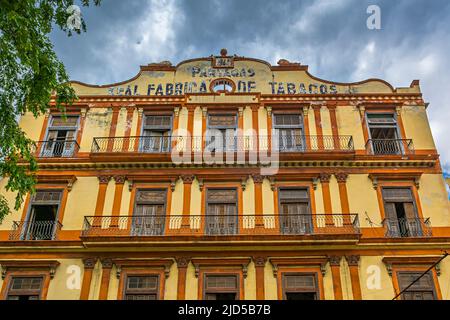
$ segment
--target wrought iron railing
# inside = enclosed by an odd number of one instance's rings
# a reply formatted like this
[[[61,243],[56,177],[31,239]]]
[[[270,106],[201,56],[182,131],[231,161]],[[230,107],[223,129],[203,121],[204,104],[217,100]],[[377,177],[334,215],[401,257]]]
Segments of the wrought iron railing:
[[[110,237],[121,236],[154,236],[177,235],[210,236],[255,235],[303,235],[326,234],[359,234],[359,223],[357,214],[316,214],[312,215],[306,214],[274,215],[263,214],[265,215],[203,215],[137,216],[85,216],[82,236],[87,237],[106,236]]]
[[[413,141],[410,139],[369,139],[366,144],[366,149],[367,153],[375,155],[406,155],[413,154],[414,150]]]
[[[270,150],[273,152],[305,152],[354,151],[354,145],[352,136],[316,136],[294,135],[284,136],[278,135],[266,136],[268,135],[250,136],[224,136],[220,137],[208,136],[195,136],[191,137],[179,136],[145,136],[123,137],[98,137],[94,138],[91,153],[167,153],[172,150],[198,152],[204,151],[215,152],[242,152],[258,150]]]
[[[57,240],[58,234],[62,227],[61,223],[57,221],[28,221],[14,221],[13,224],[12,230],[9,237],[10,240]]]
[[[417,218],[397,218],[399,219],[391,218],[387,218],[382,221],[386,231],[386,237],[396,238],[405,237],[432,237],[432,231],[431,224],[429,218],[425,219]]]
[[[78,152],[79,148],[79,144],[74,140],[50,140],[46,141],[38,141],[35,146],[34,151],[37,157],[44,158],[61,158],[72,157]]]

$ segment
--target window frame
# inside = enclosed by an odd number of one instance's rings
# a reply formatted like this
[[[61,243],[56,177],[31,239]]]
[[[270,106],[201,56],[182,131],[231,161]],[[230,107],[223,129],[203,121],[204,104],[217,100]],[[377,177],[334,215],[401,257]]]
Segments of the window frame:
[[[164,225],[161,229],[161,236],[167,233],[168,223],[169,215],[170,216],[168,211],[170,207],[168,202],[169,200],[169,194],[171,197],[171,193],[168,188],[164,187],[158,188],[160,187],[141,187],[137,186],[134,190],[134,195],[132,195],[133,207],[132,216],[129,227],[132,234],[133,233],[132,229],[135,225],[135,218],[137,217],[141,218],[145,216],[144,214],[137,215],[137,207],[139,204],[137,199],[140,191],[164,191],[164,205],[163,203],[164,209],[164,215],[160,217],[164,221]],[[154,204],[158,206],[159,202],[150,202],[146,203],[140,203],[144,205],[147,204],[151,205]],[[137,234],[142,236],[146,234],[144,234]]]
[[[170,152],[172,149],[172,139],[174,122],[174,114],[169,112],[156,113],[150,112],[146,113],[144,112],[142,116],[141,123],[139,142],[138,149],[141,152],[143,152],[143,141],[142,139],[146,137],[152,137],[150,136],[145,136],[144,133],[146,130],[153,131],[169,131],[169,141],[167,150],[149,151],[144,151],[146,153],[159,153]],[[158,127],[158,126],[153,127],[150,129],[146,128],[146,117],[156,117],[158,116],[165,116],[170,117],[170,124],[168,127],[162,126]]]
[[[401,288],[398,275],[405,272],[423,274],[427,269],[427,267],[414,266],[414,263],[412,263],[411,266],[398,266],[392,265],[392,281],[394,288],[395,295],[401,292]],[[429,271],[431,272],[433,284],[434,288],[435,300],[442,300],[442,293],[440,287],[437,273],[435,268]],[[403,300],[403,294],[396,299],[399,300]]]
[[[56,188],[58,187],[43,188],[36,185],[36,193],[32,195],[29,194],[29,200],[27,206],[26,212],[23,221],[28,225],[21,230],[20,239],[24,240],[24,236],[28,233],[29,226],[30,226],[32,210],[33,205],[56,205],[58,206],[54,221],[55,224],[52,237],[55,237],[57,231],[56,226],[57,223],[61,223],[60,219],[62,219],[62,208],[65,208],[65,203],[67,199],[67,188]],[[38,191],[53,192],[59,191],[60,195],[60,198],[58,202],[54,201],[49,201],[41,203],[36,204],[34,201],[35,196]],[[33,220],[34,223],[34,217]]]
[[[206,295],[209,293],[235,293],[235,300],[243,300],[243,296],[241,296],[242,292],[243,282],[242,272],[225,271],[219,272],[215,270],[206,270],[202,272],[201,277],[202,281],[198,283],[200,284],[202,289],[199,293],[201,293],[201,300],[206,300]],[[235,291],[229,290],[230,291],[224,290],[218,291],[216,292],[206,291],[206,285],[207,281],[206,280],[208,276],[222,276],[227,277],[234,276],[236,279],[236,287]]]
[[[317,272],[302,272],[292,271],[294,272],[287,271],[283,271],[285,272],[281,272],[281,284],[282,296],[282,300],[287,300],[286,293],[315,293],[316,297],[317,298],[313,300],[320,300],[320,296],[319,279]],[[296,275],[300,276],[313,276],[314,278],[315,287],[315,291],[305,290],[299,290],[297,289],[293,291],[288,291],[286,288],[285,276],[296,276]]]
[[[131,273],[126,273],[124,276],[124,282],[122,299],[125,300],[129,300],[125,298],[128,295],[150,295],[154,294],[156,295],[156,299],[154,300],[160,300],[160,292],[159,287],[160,289],[161,283],[160,274],[155,273],[143,274],[137,274],[130,272]],[[139,289],[129,289],[128,286],[128,280],[132,277],[156,277],[156,289],[153,291],[147,288],[147,292],[145,292],[146,290],[142,290],[142,292],[139,292]],[[131,290],[131,292],[128,291]]]
[[[49,132],[53,130],[54,131],[60,131],[64,130],[69,131],[74,131],[74,136],[73,140],[68,140],[64,139],[64,141],[73,141],[78,144],[79,137],[79,133],[81,129],[81,122],[82,116],[79,114],[74,114],[68,113],[67,118],[71,117],[73,118],[77,117],[77,122],[75,126],[62,126],[60,127],[56,126],[52,126],[53,119],[57,117],[60,118],[64,116],[61,114],[50,114],[47,123],[43,137],[43,141],[49,143]],[[39,152],[39,156],[44,156],[45,152],[46,144],[45,142],[40,148]],[[71,156],[74,156],[75,150],[75,144],[73,144],[71,152]],[[53,146],[51,154],[53,155],[54,149],[56,138],[53,143]]]
[[[12,283],[12,278],[23,278],[27,277],[32,278],[42,278],[41,286],[38,300],[46,300],[47,298],[48,290],[51,278],[49,271],[29,270],[30,271],[18,270],[10,270],[12,271],[7,271],[6,276],[3,282],[0,294],[0,300],[6,300],[9,294],[10,290],[9,290]]]

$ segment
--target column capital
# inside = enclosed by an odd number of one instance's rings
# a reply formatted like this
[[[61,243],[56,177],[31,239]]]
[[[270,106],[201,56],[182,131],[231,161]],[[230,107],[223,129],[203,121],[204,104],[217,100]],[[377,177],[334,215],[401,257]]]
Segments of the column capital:
[[[344,172],[338,172],[334,174],[339,184],[340,183],[345,183],[348,177],[348,174]]]
[[[182,179],[182,180],[184,184],[192,184],[195,178],[195,175],[183,175],[179,177]]]
[[[177,265],[177,266],[179,269],[182,268],[187,268],[190,262],[191,258],[189,257],[177,257],[175,258]]]
[[[267,116],[270,118],[272,115],[272,107],[268,106],[265,107],[267,112]]]
[[[97,258],[87,258],[83,259],[84,268],[87,269],[92,269],[94,268],[97,261]]]
[[[348,255],[350,256],[345,256],[346,259],[349,266],[358,266],[360,260],[360,256],[358,255]]]
[[[124,184],[126,179],[126,176],[122,175],[116,175],[118,176],[114,176],[114,181],[115,179],[116,184]]]
[[[252,174],[251,176],[254,182],[255,183],[259,184],[263,183],[264,177],[263,175],[256,174]]]
[[[180,108],[181,107],[175,107],[174,110],[174,116],[177,117],[179,116]]]
[[[329,262],[331,266],[339,266],[340,264],[340,262],[342,258],[342,256],[332,255],[328,257]]]
[[[111,176],[100,176],[96,177],[98,178],[100,184],[108,184],[111,178]]]
[[[321,173],[319,176],[319,178],[322,184],[323,183],[329,183],[331,176],[331,174],[327,173]]]
[[[303,115],[304,117],[308,116],[309,111],[310,107],[311,106],[303,106],[302,111],[303,109]]]
[[[203,118],[206,118],[207,116],[207,111],[208,111],[207,107],[201,107],[202,114]]]
[[[267,261],[267,257],[263,256],[255,256],[254,258],[253,256],[253,261],[256,267],[264,267]]]
[[[113,263],[112,259],[106,258],[105,259],[101,259],[102,268],[105,269],[111,269],[113,265]]]

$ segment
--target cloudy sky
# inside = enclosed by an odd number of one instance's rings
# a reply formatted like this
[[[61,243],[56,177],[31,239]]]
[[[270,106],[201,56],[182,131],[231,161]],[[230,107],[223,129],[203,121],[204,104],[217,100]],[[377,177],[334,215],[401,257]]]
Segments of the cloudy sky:
[[[445,102],[450,100],[450,0],[286,0],[144,0],[103,0],[100,7],[81,8],[88,28],[86,33],[69,37],[56,29],[51,35],[57,54],[65,64],[72,79],[95,84],[104,84],[126,80],[137,74],[139,65],[168,60],[175,64],[185,59],[218,54],[221,48],[227,48],[229,53],[263,59],[275,64],[281,58],[300,62],[309,66],[312,74],[325,79],[342,82],[352,82],[374,77],[385,79],[396,87],[409,85],[413,79],[420,79],[425,101],[430,102],[428,114],[435,139],[445,167],[450,170],[450,111]],[[381,8],[381,30],[369,30],[365,24],[368,18],[367,7],[374,4]]]

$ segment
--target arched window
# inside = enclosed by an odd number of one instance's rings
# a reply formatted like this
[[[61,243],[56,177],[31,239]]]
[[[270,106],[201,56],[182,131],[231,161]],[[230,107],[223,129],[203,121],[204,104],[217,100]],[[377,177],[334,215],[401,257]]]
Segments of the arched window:
[[[229,92],[234,92],[236,87],[234,83],[234,82],[229,79],[220,78],[222,79],[217,79],[211,82],[210,89],[210,91],[218,93]]]

